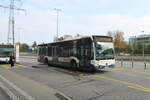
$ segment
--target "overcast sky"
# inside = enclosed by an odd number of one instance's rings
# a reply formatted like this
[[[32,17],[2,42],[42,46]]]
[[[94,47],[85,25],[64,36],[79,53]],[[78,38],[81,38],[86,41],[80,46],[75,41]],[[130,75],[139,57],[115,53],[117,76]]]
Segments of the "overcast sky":
[[[150,33],[150,0],[22,0],[22,3],[16,3],[16,7],[24,8],[28,11],[26,16],[23,12],[20,12],[20,13],[16,11],[15,16],[15,30],[16,42],[18,42],[19,41],[19,37],[20,35],[20,42],[22,42],[32,44],[34,40],[35,41],[39,43],[43,43],[52,42],[54,37],[56,34],[56,13],[53,8],[59,8],[63,10],[60,13],[59,34],[60,32],[59,36],[61,36],[65,34],[75,35],[76,34],[89,35],[96,34],[100,35],[104,35],[109,31],[117,30],[121,30],[126,33],[125,34],[125,38],[127,41],[128,37],[136,35],[141,33],[142,30],[145,30],[146,33]],[[0,8],[0,43],[3,43],[2,42],[6,43],[7,38],[8,20],[9,10]],[[9,0],[0,0],[0,5],[5,5],[7,6],[9,4]]]

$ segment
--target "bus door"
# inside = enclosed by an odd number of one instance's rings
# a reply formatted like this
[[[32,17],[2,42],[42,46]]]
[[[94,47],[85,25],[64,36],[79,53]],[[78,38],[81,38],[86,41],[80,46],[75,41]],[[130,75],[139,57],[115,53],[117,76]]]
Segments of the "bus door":
[[[91,45],[85,45],[84,50],[84,56],[85,56],[84,60],[85,66],[89,66],[91,61]]]
[[[79,40],[77,46],[77,54],[80,62],[80,66],[85,67],[87,66],[90,61],[88,61],[92,58],[90,57],[91,53],[91,39],[81,39],[83,40]]]
[[[78,49],[79,57],[80,62],[80,66],[84,67],[85,65],[85,51],[84,46],[80,46]]]
[[[83,45],[85,46],[81,46],[80,51],[80,57],[81,55],[80,60],[81,64],[80,62],[81,66],[85,67],[89,67],[88,66],[90,63],[91,55],[91,51],[90,46],[89,46]]]

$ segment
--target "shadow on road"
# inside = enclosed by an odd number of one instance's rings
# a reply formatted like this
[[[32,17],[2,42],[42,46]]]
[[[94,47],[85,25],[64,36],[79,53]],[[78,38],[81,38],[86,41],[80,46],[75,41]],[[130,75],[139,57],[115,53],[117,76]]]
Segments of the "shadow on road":
[[[109,72],[110,71],[102,70],[98,70],[94,71],[86,70],[76,69],[72,69],[67,67],[59,66],[48,66],[45,64],[39,64],[36,66],[32,66],[32,68],[38,68],[43,69],[47,68],[45,69],[50,68],[51,68],[56,71],[61,72],[66,74],[70,74],[76,76],[80,76],[81,75],[85,76],[89,75],[102,74]]]

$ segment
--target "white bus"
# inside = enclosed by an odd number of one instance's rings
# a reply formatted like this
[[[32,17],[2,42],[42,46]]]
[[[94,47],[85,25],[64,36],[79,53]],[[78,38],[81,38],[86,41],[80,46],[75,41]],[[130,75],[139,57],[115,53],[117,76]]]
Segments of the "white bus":
[[[13,56],[14,50],[14,46],[12,45],[0,45],[0,63],[9,63],[10,57],[11,56]]]
[[[113,68],[115,65],[115,55],[114,50],[113,41],[112,37],[104,36],[89,36],[87,37],[83,37],[75,39],[69,40],[65,40],[63,41],[50,43],[38,45],[38,61],[49,65],[53,65],[70,67],[74,69],[81,69],[98,70],[108,68]]]

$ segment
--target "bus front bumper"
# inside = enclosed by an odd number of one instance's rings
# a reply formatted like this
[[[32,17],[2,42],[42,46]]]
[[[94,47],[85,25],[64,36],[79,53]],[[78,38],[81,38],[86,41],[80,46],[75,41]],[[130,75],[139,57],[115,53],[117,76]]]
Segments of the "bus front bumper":
[[[113,65],[108,65],[102,66],[104,65],[94,66],[96,70],[99,70],[107,68],[114,68],[115,66],[115,64],[111,64]]]
[[[0,57],[0,62],[3,63],[9,63],[9,57]]]
[[[100,61],[96,60],[91,60],[91,64],[94,68],[99,70],[100,69],[111,68],[115,67],[115,59],[111,59],[107,60],[98,60]]]

